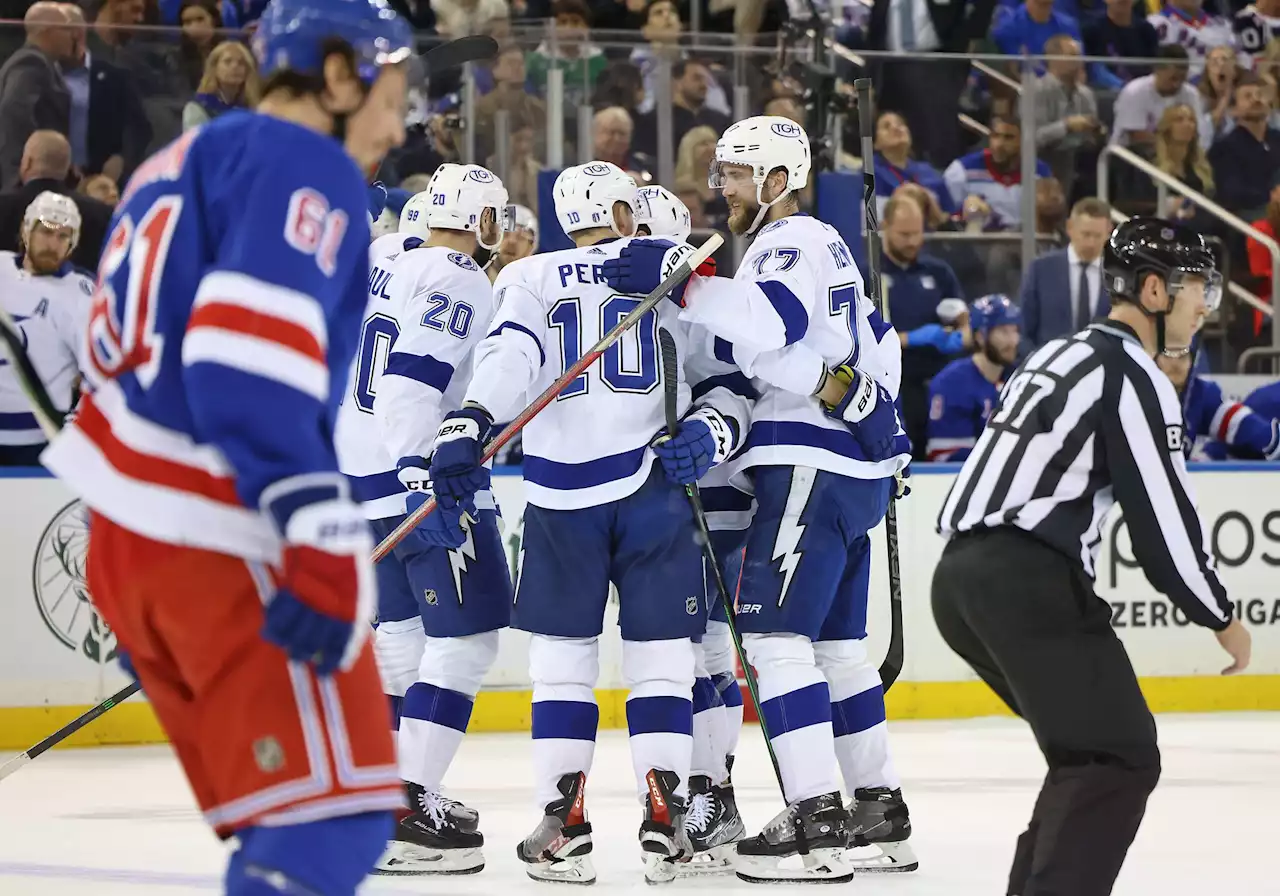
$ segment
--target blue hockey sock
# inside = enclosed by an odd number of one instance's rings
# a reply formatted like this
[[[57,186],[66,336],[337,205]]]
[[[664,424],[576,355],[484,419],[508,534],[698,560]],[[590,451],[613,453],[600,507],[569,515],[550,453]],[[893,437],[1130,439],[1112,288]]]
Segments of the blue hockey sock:
[[[392,719],[392,731],[399,731],[403,710],[404,696],[387,695]]]
[[[373,812],[325,819],[303,824],[277,827],[250,827],[238,832],[240,847],[231,857],[225,880],[226,896],[351,896],[382,855],[394,830],[394,815],[390,812]]]

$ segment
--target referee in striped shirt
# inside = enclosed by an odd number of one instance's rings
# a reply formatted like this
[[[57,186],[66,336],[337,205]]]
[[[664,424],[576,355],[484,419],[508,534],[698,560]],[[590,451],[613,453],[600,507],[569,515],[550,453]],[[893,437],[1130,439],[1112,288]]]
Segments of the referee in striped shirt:
[[[1241,671],[1249,661],[1250,635],[1235,618],[1208,549],[1185,472],[1183,414],[1173,386],[1152,360],[1158,355],[1184,356],[1197,329],[1221,297],[1221,280],[1212,255],[1194,230],[1161,220],[1136,218],[1115,229],[1103,259],[1114,308],[1108,318],[1072,336],[1050,341],[1032,354],[1008,381],[997,408],[950,491],[939,516],[938,530],[949,539],[932,581],[933,612],[942,637],[1012,709],[1029,723],[1049,767],[1027,831],[1018,839],[1007,891],[1010,896],[1100,896],[1110,893],[1161,771],[1155,726],[1125,649],[1110,626],[1110,608],[1092,589],[1103,523],[1116,500],[1121,506],[1135,553],[1149,581],[1197,623],[1213,630],[1233,661],[1225,674]]]

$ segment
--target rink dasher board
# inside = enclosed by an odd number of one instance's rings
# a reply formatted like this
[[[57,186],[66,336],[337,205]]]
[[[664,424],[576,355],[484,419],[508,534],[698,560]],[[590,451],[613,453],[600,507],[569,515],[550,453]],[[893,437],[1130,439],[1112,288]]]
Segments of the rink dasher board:
[[[1191,481],[1220,572],[1241,615],[1254,633],[1253,662],[1249,674],[1224,679],[1217,672],[1227,663],[1210,632],[1195,626],[1152,590],[1133,561],[1127,531],[1116,513],[1107,523],[1098,566],[1097,592],[1113,605],[1113,628],[1124,641],[1153,708],[1158,711],[1280,710],[1280,500],[1280,464],[1192,464]],[[0,749],[23,749],[127,683],[114,660],[114,638],[93,612],[83,581],[85,534],[82,508],[63,484],[37,470],[0,470],[0,643]],[[938,512],[958,468],[955,464],[913,467],[912,495],[898,505],[907,655],[902,675],[887,699],[890,718],[964,718],[1004,712],[998,700],[942,642],[931,617],[929,594],[932,573],[945,542],[934,531]],[[530,727],[527,635],[509,630],[472,715],[471,730],[518,731]],[[164,738],[146,702],[136,697],[95,722],[71,743],[150,743]],[[597,692],[603,727],[625,727],[625,694],[621,689],[621,650],[610,607],[601,644],[601,678]],[[889,611],[882,536],[873,532],[869,651],[876,663],[887,644]],[[518,555],[524,500],[518,469],[501,469],[493,484],[503,514],[509,563]]]

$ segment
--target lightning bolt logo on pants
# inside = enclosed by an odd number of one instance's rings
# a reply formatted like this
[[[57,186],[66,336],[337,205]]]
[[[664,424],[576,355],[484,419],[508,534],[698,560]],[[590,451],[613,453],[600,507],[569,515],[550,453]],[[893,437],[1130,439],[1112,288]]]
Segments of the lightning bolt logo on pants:
[[[473,528],[476,522],[469,514],[464,513],[459,523],[466,536],[463,544],[455,550],[447,550],[452,576],[459,606],[463,604],[462,578],[468,567],[468,560],[476,560],[475,538]]]
[[[791,483],[773,547],[772,559],[778,561],[783,580],[778,599],[778,607],[782,606],[803,553],[798,547],[806,526],[800,522],[804,510],[808,503],[816,481],[817,472],[814,468],[796,467],[792,469]]]

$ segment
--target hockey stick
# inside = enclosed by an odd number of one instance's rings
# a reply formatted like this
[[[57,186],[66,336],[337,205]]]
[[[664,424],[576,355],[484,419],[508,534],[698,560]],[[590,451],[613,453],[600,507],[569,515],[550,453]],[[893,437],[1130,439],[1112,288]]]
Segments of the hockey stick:
[[[486,35],[469,35],[432,46],[421,55],[420,60],[427,76],[461,66],[467,63],[492,59],[498,54],[499,44],[493,37]]]
[[[51,440],[62,428],[63,414],[57,410],[25,350],[24,340],[13,319],[6,310],[0,307],[0,339],[14,367],[19,383],[32,404],[33,412],[46,436]],[[67,738],[140,690],[139,682],[133,681],[129,685],[50,735],[26,751],[12,758],[0,766],[0,780],[12,774],[29,762]]]
[[[716,558],[705,513],[696,484],[685,485],[685,491],[692,513],[705,560],[710,566],[718,595],[725,612],[736,655],[743,671],[751,698],[780,790],[785,804],[787,799],[779,764],[774,752],[762,709],[757,680],[746,653],[735,622],[735,605],[729,594]],[[679,371],[676,345],[673,337],[664,327],[658,330],[664,388],[664,399],[668,438],[677,431],[679,424],[677,404]]]
[[[517,433],[558,396],[563,389],[589,367],[628,330],[637,324],[644,315],[652,309],[719,249],[724,240],[718,233],[714,233],[678,265],[674,272],[667,277],[610,331],[528,406],[500,433],[486,445],[481,458],[482,463],[489,460]],[[433,496],[411,514],[376,547],[373,557],[375,563],[381,560],[411,531],[437,507]]]
[[[134,680],[129,685],[66,725],[56,731],[26,751],[12,758],[0,766],[0,780],[2,780],[79,730],[95,720],[100,716],[140,690],[140,683]]]
[[[890,319],[889,305],[881,287],[879,272],[879,254],[880,248],[877,217],[874,166],[873,134],[875,121],[871,79],[864,78],[854,81],[860,130],[863,162],[863,197],[865,213],[864,227],[867,257],[867,295],[887,323]],[[891,608],[891,630],[889,646],[879,671],[884,691],[888,691],[901,673],[904,657],[903,613],[896,503],[896,479],[885,516],[885,528]]]

